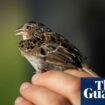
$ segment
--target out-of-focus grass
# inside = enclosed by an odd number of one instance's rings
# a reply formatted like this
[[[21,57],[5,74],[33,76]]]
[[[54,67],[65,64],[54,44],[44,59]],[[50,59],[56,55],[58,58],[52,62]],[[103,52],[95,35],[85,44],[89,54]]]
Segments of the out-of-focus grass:
[[[21,55],[18,49],[18,47],[19,37],[18,39],[15,35],[15,30],[18,26],[22,24],[23,19],[26,15],[27,18],[27,15],[24,10],[24,9],[25,8],[18,4],[18,0],[5,0],[1,2],[0,3],[0,105],[13,105],[14,103],[15,98],[19,95],[19,88],[20,84],[24,81],[26,81],[30,80],[31,75],[32,71],[29,70],[30,68],[28,64]]]

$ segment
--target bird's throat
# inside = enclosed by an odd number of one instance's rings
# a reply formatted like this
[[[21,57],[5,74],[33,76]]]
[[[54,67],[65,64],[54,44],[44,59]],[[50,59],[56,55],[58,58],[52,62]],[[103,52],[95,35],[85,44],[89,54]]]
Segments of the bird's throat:
[[[30,39],[30,37],[25,35],[23,35],[22,38],[24,40]]]

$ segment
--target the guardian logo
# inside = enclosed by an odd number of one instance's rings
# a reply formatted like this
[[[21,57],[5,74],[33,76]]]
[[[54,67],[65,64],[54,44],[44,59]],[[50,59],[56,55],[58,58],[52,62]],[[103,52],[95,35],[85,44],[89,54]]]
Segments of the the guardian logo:
[[[81,78],[81,105],[96,105],[94,104],[99,105],[105,105],[105,78]]]
[[[96,87],[96,89],[94,90],[91,88],[86,88],[84,91],[84,97],[89,99],[93,98],[97,98],[95,99],[100,98],[98,99],[103,98],[104,100],[105,96],[105,80],[100,81],[102,80],[97,80],[95,81],[94,82],[94,83]]]

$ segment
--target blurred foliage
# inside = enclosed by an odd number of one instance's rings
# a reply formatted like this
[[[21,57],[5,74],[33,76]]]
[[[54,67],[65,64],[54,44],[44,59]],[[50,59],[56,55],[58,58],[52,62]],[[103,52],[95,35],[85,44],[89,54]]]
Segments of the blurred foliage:
[[[23,20],[24,16],[27,16],[27,14],[25,14],[24,8],[22,4],[17,0],[3,0],[1,1],[0,2],[0,105],[13,105],[14,103],[15,98],[19,95],[19,90],[20,84],[24,81],[29,81],[31,77],[33,71],[28,70],[30,69],[30,68],[28,64],[21,55],[18,49],[18,47],[19,37],[18,39],[15,35],[15,29],[20,25]],[[24,20],[25,22],[25,19]]]

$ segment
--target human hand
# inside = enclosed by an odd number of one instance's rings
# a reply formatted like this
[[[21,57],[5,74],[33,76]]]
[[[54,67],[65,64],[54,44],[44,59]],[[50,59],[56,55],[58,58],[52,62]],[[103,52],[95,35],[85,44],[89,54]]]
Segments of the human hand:
[[[73,70],[69,69],[71,70],[65,70],[64,72],[53,70],[47,71],[49,72],[35,74],[32,78],[32,83],[23,83],[21,87],[20,88],[20,93],[22,96],[23,97],[18,97],[15,102],[15,105],[80,105],[80,78],[83,77],[91,77],[93,76],[87,73],[82,71]]]

